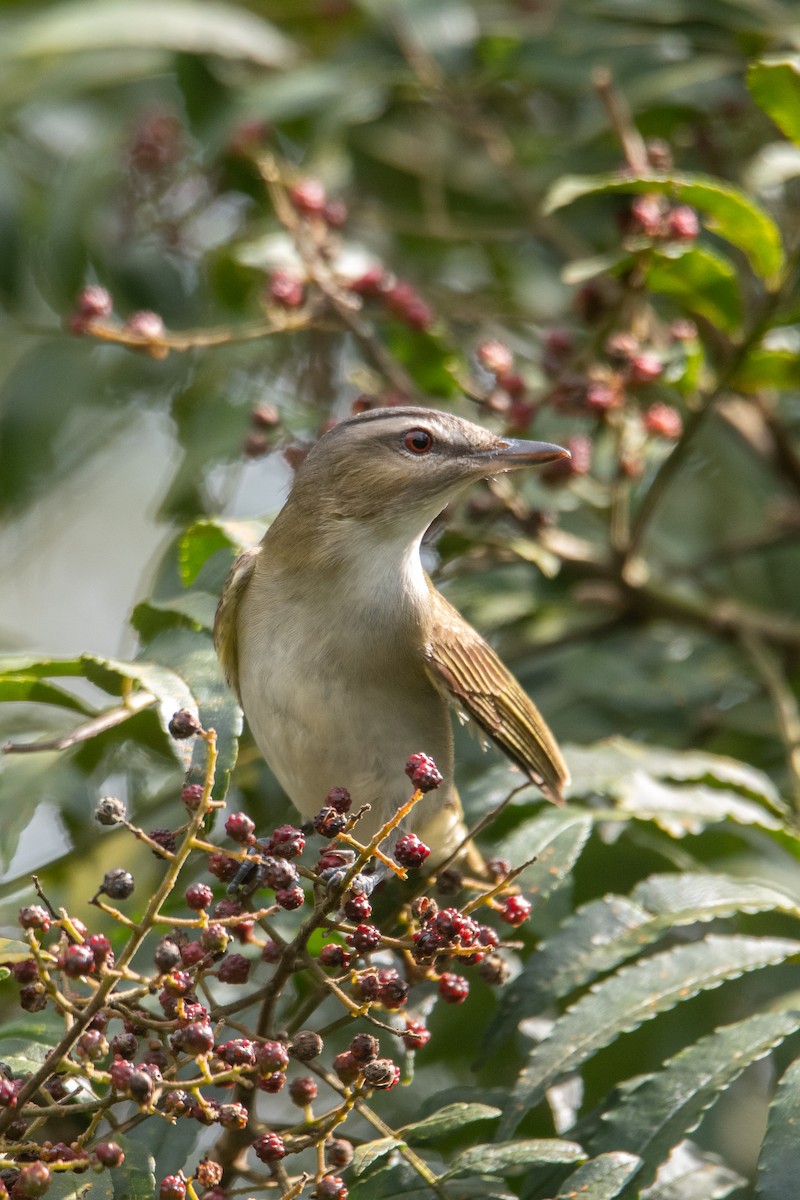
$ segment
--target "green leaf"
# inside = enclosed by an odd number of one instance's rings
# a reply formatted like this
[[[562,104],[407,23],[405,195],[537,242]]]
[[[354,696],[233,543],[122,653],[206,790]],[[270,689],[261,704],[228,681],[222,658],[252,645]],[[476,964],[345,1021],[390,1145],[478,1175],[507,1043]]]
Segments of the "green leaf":
[[[790,140],[800,145],[800,60],[796,57],[776,57],[764,58],[750,66],[747,75],[747,84],[754,98],[759,105]]]
[[[656,252],[646,265],[646,281],[650,290],[672,297],[688,312],[701,316],[718,328],[732,334],[740,327],[742,318],[742,299],[736,272],[732,264],[718,253],[701,246],[694,246],[674,256]]]
[[[732,1025],[720,1028],[689,1046],[667,1061],[661,1071],[647,1076],[624,1088],[624,1097],[604,1117],[600,1131],[589,1145],[595,1153],[614,1149],[626,1150],[641,1157],[642,1165],[636,1183],[637,1188],[648,1185],[673,1148],[697,1127],[705,1112],[747,1067],[762,1058],[800,1026],[800,1016],[791,1012],[759,1013]]]
[[[132,612],[130,620],[143,642],[147,643],[159,633],[170,628],[182,627],[198,630],[212,631],[218,597],[207,592],[195,590],[170,599],[157,601],[152,598],[137,605]]]
[[[746,1186],[747,1180],[720,1161],[716,1155],[702,1151],[688,1139],[676,1146],[669,1158],[659,1169],[656,1182],[643,1193],[647,1200],[721,1200]]]
[[[446,1106],[424,1119],[401,1128],[404,1139],[412,1143],[430,1140],[451,1133],[476,1122],[494,1118],[501,1115],[501,1110],[493,1106],[477,1103],[466,1103],[460,1102]]]
[[[735,389],[747,393],[757,393],[765,389],[797,389],[800,384],[800,364],[797,353],[789,349],[776,348],[772,349],[764,346],[757,346],[748,353],[732,379],[731,384]]]
[[[185,53],[210,54],[253,63],[263,67],[284,66],[295,57],[293,43],[264,19],[237,6],[196,0],[139,0],[134,8],[122,0],[116,3],[105,0],[77,0],[40,13],[5,36],[2,57],[20,61],[44,59],[90,52],[151,47]]]
[[[121,1147],[125,1154],[125,1161],[122,1166],[111,1172],[115,1200],[151,1200],[157,1191],[154,1170],[154,1161],[147,1149],[141,1142],[127,1136],[119,1135],[115,1132],[113,1138]]]
[[[798,1130],[800,1126],[800,1059],[796,1059],[784,1073],[779,1082],[776,1095],[769,1109],[766,1132],[761,1148],[758,1166],[757,1191],[758,1200],[779,1200],[795,1194],[797,1187],[798,1163]]]
[[[547,1039],[535,1047],[515,1087],[510,1105],[500,1124],[499,1136],[511,1136],[525,1112],[540,1101],[549,1086],[575,1069],[622,1033],[631,1031],[656,1015],[697,994],[750,971],[776,964],[800,952],[800,942],[788,939],[734,936],[710,936],[698,942],[665,951],[621,970],[596,985],[557,1020]]]
[[[672,928],[723,918],[742,912],[782,911],[800,917],[800,907],[792,897],[759,883],[722,875],[685,873],[653,876],[638,885],[629,898],[611,894],[587,904],[569,916],[529,961],[524,971],[504,989],[498,1011],[488,1030],[480,1061],[497,1050],[513,1035],[522,1019],[539,1015],[557,1001],[641,951]]]
[[[522,1139],[501,1143],[474,1145],[454,1159],[443,1178],[447,1179],[463,1171],[501,1172],[505,1174],[521,1174],[534,1165],[582,1161],[586,1156],[581,1146],[576,1143],[562,1140],[541,1138],[537,1139]]]
[[[237,553],[255,546],[260,542],[271,522],[264,520],[214,520],[208,519],[195,522],[188,528],[180,539],[178,551],[180,576],[185,586],[191,585],[208,559],[222,549],[231,548]]]
[[[355,1149],[351,1165],[351,1169],[354,1176],[358,1176],[364,1173],[374,1163],[397,1147],[403,1144],[403,1139],[389,1136],[361,1144]]]
[[[534,819],[520,826],[506,839],[500,843],[499,851],[515,865],[535,857],[535,861],[526,870],[522,878],[526,893],[541,902],[549,896],[571,872],[585,845],[593,825],[592,818],[577,809],[549,807]]]
[[[31,958],[31,950],[29,945],[25,942],[15,939],[0,937],[0,963],[11,963],[23,961]]]
[[[737,189],[714,178],[674,173],[668,176],[657,174],[626,177],[615,174],[592,176],[566,176],[557,181],[545,199],[543,207],[546,216],[586,196],[622,193],[656,193],[695,207],[705,213],[710,228],[737,247],[746,255],[755,271],[772,287],[777,287],[784,262],[784,254],[780,231],[768,213]]]
[[[636,1155],[620,1151],[616,1151],[599,1155],[581,1166],[564,1180],[554,1200],[606,1200],[612,1200],[619,1195],[626,1183],[639,1168],[640,1162]]]
[[[94,710],[77,696],[42,679],[36,675],[10,674],[0,675],[0,701],[40,703],[56,705],[88,716],[94,714]]]
[[[45,1042],[34,1041],[3,1036],[3,1060],[14,1074],[23,1076],[35,1073],[41,1067],[53,1047]]]
[[[73,1172],[56,1172],[47,1191],[48,1200],[114,1200],[114,1183],[110,1172],[105,1171],[95,1176],[77,1175]]]

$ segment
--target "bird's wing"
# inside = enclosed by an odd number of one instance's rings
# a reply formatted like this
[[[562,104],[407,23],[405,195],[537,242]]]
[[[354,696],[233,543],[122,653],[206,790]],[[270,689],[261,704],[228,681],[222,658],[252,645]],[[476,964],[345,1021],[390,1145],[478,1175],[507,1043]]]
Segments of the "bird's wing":
[[[480,725],[482,729],[544,792],[547,798],[558,804],[563,803],[563,788],[569,780],[569,773],[554,737],[534,704],[488,644],[439,593],[432,589],[434,618],[427,653],[428,666],[433,683]]]
[[[224,587],[216,610],[214,626],[214,643],[227,682],[238,696],[239,692],[238,673],[238,614],[239,604],[252,576],[259,547],[252,547],[238,556],[234,562]]]

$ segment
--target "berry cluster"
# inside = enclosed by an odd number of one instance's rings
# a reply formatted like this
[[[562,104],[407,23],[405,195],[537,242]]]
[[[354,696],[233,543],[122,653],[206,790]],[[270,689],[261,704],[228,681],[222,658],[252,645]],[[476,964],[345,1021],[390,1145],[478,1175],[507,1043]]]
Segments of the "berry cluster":
[[[69,1013],[74,1035],[61,1059],[34,1075],[18,1075],[0,1064],[0,1130],[4,1136],[0,1196],[43,1196],[56,1171],[121,1169],[125,1151],[107,1135],[119,1127],[124,1113],[218,1128],[217,1140],[192,1175],[170,1173],[159,1182],[159,1200],[225,1200],[235,1183],[242,1145],[253,1153],[247,1176],[251,1190],[263,1163],[266,1190],[275,1165],[317,1147],[313,1196],[346,1198],[348,1186],[341,1177],[354,1155],[351,1142],[331,1134],[355,1105],[398,1086],[408,1057],[425,1048],[432,1035],[423,1016],[437,999],[448,1006],[466,1002],[470,988],[463,970],[475,965],[481,980],[498,985],[508,976],[498,931],[477,919],[479,910],[515,927],[528,917],[531,905],[505,882],[509,865],[496,860],[486,868],[491,883],[476,885],[462,907],[444,906],[418,886],[376,922],[371,897],[382,874],[419,872],[431,852],[417,834],[397,830],[419,800],[443,781],[433,760],[415,753],[405,766],[414,792],[393,823],[368,844],[357,841],[358,823],[346,788],[332,788],[315,818],[302,828],[285,823],[262,836],[246,812],[227,814],[220,845],[205,841],[204,820],[213,807],[211,780],[186,785],[181,796],[190,820],[181,830],[138,830],[115,797],[102,797],[95,812],[99,825],[121,825],[151,849],[163,865],[164,879],[144,932],[119,906],[135,900],[135,879],[126,867],[108,869],[91,901],[111,936],[51,906],[45,897],[20,909],[19,925],[31,953],[9,965],[22,1008],[33,1013],[51,1007]],[[333,997],[362,1027],[343,1045],[311,1028],[292,1030],[279,1005],[284,985],[299,971],[308,971],[324,997]],[[43,1094],[49,1095],[52,1127],[63,1121],[72,1141],[35,1143]],[[265,1126],[258,1097],[284,1092],[288,1103],[283,1121]],[[213,738],[185,711],[172,718],[172,736]],[[250,993],[272,997],[251,1027],[242,1023]],[[451,868],[434,885],[449,896],[461,890],[461,876]],[[175,925],[164,933],[166,900]],[[195,879],[178,887],[181,874],[194,868]],[[311,938],[322,934],[321,949],[312,954]],[[379,848],[384,837],[393,850],[391,858]]]

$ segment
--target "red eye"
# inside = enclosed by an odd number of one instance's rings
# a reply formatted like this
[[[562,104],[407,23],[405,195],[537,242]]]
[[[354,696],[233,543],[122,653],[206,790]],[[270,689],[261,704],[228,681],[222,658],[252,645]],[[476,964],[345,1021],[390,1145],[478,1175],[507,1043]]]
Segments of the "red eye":
[[[433,438],[426,430],[420,429],[416,429],[406,434],[403,439],[405,448],[415,454],[423,454],[428,452],[433,446]]]

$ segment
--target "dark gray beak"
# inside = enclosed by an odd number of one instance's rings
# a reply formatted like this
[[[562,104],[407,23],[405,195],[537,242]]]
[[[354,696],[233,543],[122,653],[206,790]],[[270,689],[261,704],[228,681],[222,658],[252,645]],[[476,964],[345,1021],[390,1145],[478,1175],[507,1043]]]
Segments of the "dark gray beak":
[[[486,462],[501,472],[529,466],[539,465],[571,458],[571,454],[567,449],[555,444],[530,440],[504,438],[498,442],[495,448],[483,453]]]

